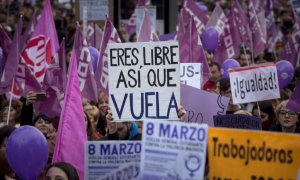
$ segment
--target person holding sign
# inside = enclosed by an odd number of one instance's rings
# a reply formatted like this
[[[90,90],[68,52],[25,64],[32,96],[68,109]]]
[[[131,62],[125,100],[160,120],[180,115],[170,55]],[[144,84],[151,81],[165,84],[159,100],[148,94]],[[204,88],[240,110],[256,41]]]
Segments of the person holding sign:
[[[238,104],[233,104],[232,96],[231,92],[230,81],[228,78],[225,78],[220,80],[220,95],[225,96],[229,98],[230,98],[226,113],[227,114],[233,114],[233,113],[242,109],[240,105]]]
[[[283,101],[276,107],[277,123],[278,123],[273,129],[273,131],[279,132],[292,133],[300,133],[299,118],[299,113],[297,112],[292,111],[286,107],[288,101]]]
[[[136,123],[134,122],[111,122],[114,120],[110,109],[110,107],[106,116],[107,130],[108,128],[107,136],[104,137],[100,139],[103,140],[141,140],[141,131],[138,130],[138,127]],[[178,119],[179,117],[180,121],[184,121],[185,115],[186,115],[186,111],[183,106],[180,106],[178,110]]]

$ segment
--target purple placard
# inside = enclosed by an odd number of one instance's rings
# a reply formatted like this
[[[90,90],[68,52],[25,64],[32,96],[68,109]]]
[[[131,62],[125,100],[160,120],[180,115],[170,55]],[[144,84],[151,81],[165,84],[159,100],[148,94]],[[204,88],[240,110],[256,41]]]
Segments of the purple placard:
[[[185,119],[186,122],[196,122],[201,124],[203,123],[207,124],[211,127],[215,126],[214,125],[213,116],[218,115],[222,115],[226,114],[227,107],[229,100],[229,98],[213,93],[211,93],[201,90],[195,88],[187,85],[181,84],[181,97],[182,105],[183,105],[187,112]]]

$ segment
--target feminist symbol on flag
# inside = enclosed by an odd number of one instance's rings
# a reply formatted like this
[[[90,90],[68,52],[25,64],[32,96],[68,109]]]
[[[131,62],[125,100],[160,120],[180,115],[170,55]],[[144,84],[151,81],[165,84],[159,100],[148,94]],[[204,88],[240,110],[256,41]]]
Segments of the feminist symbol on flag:
[[[44,35],[40,35],[35,37],[30,40],[22,54],[22,57],[28,66],[29,68],[37,79],[39,83],[42,83],[48,66],[51,62],[51,49],[50,38],[46,39]]]

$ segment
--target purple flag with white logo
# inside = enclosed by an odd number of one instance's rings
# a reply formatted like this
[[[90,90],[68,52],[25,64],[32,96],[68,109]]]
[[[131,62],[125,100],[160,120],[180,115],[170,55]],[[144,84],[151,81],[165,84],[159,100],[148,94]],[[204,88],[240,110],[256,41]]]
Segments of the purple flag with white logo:
[[[88,46],[90,46],[94,47],[99,50],[100,50],[100,47],[103,36],[103,32],[101,28],[96,24],[94,23],[90,23],[89,25],[88,23],[87,30],[87,42]]]
[[[220,64],[221,64],[227,59],[236,58],[239,56],[240,52],[240,46],[242,42],[239,32],[238,28],[239,24],[236,24],[233,18],[233,12],[231,11],[227,14],[226,18],[226,22],[224,30],[219,39],[219,43],[214,55],[214,60]]]
[[[66,76],[66,69],[65,48],[65,40],[63,40],[58,51],[54,56],[51,63],[48,68],[46,72],[43,87],[43,91],[46,92],[46,99],[43,101],[38,101],[34,104],[34,108],[36,112],[42,113],[50,117],[60,116],[61,111],[63,103],[64,93],[66,86],[67,79]]]
[[[84,97],[91,101],[97,102],[98,100],[97,86],[96,83],[93,70],[90,52],[87,45],[86,41],[83,37],[82,32],[79,25],[77,25],[75,37],[75,41],[74,45],[75,49],[76,57],[78,60],[78,66],[77,64],[78,69],[79,87],[83,97]]]
[[[220,37],[223,32],[227,22],[227,18],[226,18],[225,14],[220,6],[217,4],[213,12],[212,13],[210,18],[206,24],[206,28],[213,26],[214,27],[218,30],[219,34]]]
[[[208,19],[205,13],[201,11],[194,0],[185,0],[184,3],[184,8],[193,18],[195,22],[196,26],[196,27],[200,35],[205,29],[205,24],[207,23]]]
[[[296,88],[295,88],[293,93],[288,102],[287,107],[288,108],[291,110],[298,112],[300,112],[300,81],[298,81]]]
[[[144,9],[144,16],[142,22],[141,29],[137,39],[137,42],[144,42],[155,41],[159,41],[159,38],[157,34],[156,35],[156,31],[153,26],[151,22],[151,18],[146,9]]]
[[[108,64],[107,47],[108,43],[120,43],[121,41],[117,32],[113,25],[109,19],[106,19],[104,31],[104,33],[101,45],[100,53],[100,57],[97,68],[95,72],[95,77],[98,89],[99,89],[105,93],[107,96],[108,94]]]
[[[251,45],[252,41],[251,35],[248,18],[246,16],[245,12],[241,7],[238,1],[236,0],[234,0],[232,5],[232,9],[233,17],[239,33],[240,37],[242,41],[243,45],[248,46],[246,47],[250,48],[253,46]]]
[[[266,45],[267,40],[266,39],[266,23],[264,10],[262,9],[258,12],[256,12],[254,5],[254,4],[251,0],[248,5],[249,20],[249,24],[251,28],[252,37],[253,47],[253,51],[254,57],[264,52]]]

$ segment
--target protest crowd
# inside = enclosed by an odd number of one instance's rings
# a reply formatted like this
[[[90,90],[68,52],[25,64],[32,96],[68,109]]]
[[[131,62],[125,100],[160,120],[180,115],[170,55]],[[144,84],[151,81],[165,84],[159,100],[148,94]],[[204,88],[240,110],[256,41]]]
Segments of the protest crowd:
[[[26,1],[0,1],[0,179],[71,179],[227,179],[296,179],[300,179],[300,35],[300,12],[293,7],[292,1],[282,0],[199,0],[184,0],[174,1],[178,6],[178,13],[176,31],[160,35],[152,23],[153,15],[149,9],[162,1],[136,0],[136,10],[129,19],[140,23],[128,24],[129,38],[123,37],[108,17],[99,24],[84,19],[78,22],[74,2],[63,4],[56,0]]]

